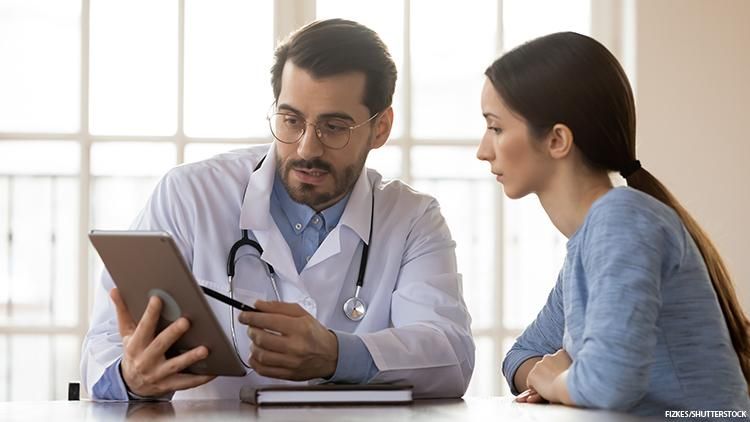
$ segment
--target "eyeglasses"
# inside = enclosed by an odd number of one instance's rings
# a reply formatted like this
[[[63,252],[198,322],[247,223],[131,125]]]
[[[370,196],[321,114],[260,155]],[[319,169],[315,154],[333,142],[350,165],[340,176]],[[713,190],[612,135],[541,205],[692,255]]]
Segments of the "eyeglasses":
[[[339,118],[329,118],[313,123],[308,122],[298,115],[291,112],[284,111],[270,114],[267,118],[273,137],[279,141],[286,144],[294,144],[300,141],[306,132],[308,125],[312,125],[315,129],[315,133],[322,144],[331,149],[342,149],[348,144],[353,130],[363,126],[377,117],[380,113],[376,113],[364,122],[353,126],[346,120]]]

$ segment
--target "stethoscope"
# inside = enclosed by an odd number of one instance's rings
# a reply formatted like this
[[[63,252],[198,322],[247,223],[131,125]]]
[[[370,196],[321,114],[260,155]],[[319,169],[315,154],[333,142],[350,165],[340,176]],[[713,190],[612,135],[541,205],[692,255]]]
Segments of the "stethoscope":
[[[343,312],[348,319],[356,322],[362,320],[367,311],[367,304],[359,295],[363,285],[369,253],[369,245],[372,241],[372,237],[374,214],[374,189],[372,189],[371,214],[368,241],[363,246],[358,275],[354,295],[345,301],[343,307]],[[227,272],[229,287],[230,298],[234,300],[233,293],[233,282],[235,274],[236,255],[239,249],[244,246],[250,246],[258,252],[258,259],[262,261],[261,257],[263,253],[263,249],[258,242],[249,238],[249,234],[247,229],[241,229],[242,237],[232,245],[227,258]],[[280,295],[277,285],[276,274],[273,267],[270,263],[263,261],[275,295],[278,301],[282,301]],[[249,368],[249,366],[240,355],[238,350],[234,322],[234,308],[229,305],[230,313],[230,321],[231,333],[236,353],[245,366]],[[265,155],[255,167],[253,172],[258,171],[265,159]]]

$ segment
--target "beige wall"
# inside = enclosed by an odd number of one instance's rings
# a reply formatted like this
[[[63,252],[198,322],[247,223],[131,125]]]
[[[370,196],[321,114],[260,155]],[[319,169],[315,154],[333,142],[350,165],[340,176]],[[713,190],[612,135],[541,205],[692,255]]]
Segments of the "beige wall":
[[[636,42],[635,71],[637,91],[639,158],[645,167],[666,184],[710,234],[728,264],[746,312],[750,314],[750,182],[750,0],[640,0],[635,5],[635,32]]]

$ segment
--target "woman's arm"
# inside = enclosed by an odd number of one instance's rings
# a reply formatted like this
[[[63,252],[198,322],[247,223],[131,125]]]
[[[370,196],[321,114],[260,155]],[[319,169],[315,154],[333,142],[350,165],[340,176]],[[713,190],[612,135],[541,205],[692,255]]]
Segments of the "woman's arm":
[[[561,277],[558,277],[557,283],[549,294],[547,302],[536,318],[524,331],[507,354],[503,362],[503,372],[514,395],[526,390],[526,377],[536,361],[540,360],[542,356],[553,353],[562,348],[562,342],[564,327],[564,315],[563,310]]]
[[[519,366],[514,375],[513,380],[516,390],[521,392],[526,390],[529,388],[527,384],[527,379],[530,372],[537,362],[541,361],[543,359],[540,357],[531,357],[525,361]]]

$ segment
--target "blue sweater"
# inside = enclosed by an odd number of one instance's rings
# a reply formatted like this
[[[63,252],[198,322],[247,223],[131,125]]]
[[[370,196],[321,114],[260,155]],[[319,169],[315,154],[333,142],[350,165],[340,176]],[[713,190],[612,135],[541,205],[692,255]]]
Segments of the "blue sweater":
[[[570,397],[578,406],[610,409],[642,414],[664,415],[663,410],[750,410],[747,386],[704,262],[695,243],[674,211],[653,197],[631,188],[613,188],[593,204],[580,228],[568,241],[565,263],[543,309],[517,340],[503,361],[503,372],[515,395],[513,376],[520,365],[527,359],[565,349],[573,360],[567,380]]]

